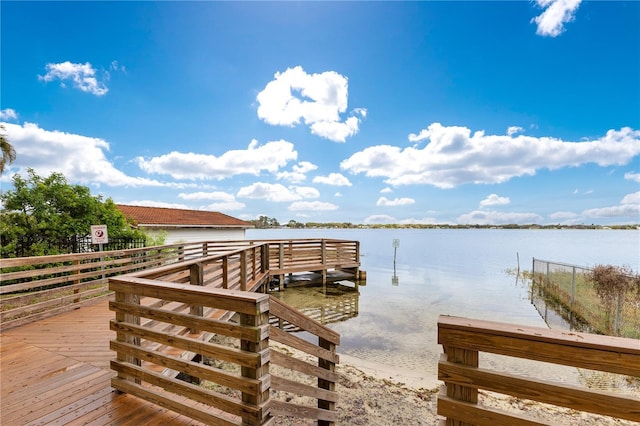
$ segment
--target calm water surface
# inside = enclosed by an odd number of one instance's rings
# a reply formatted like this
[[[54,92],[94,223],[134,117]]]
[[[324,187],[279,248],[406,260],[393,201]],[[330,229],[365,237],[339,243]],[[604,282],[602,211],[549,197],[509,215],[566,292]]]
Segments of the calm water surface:
[[[247,230],[247,239],[298,238],[336,238],[360,241],[361,269],[367,272],[366,285],[350,291],[330,291],[325,296],[319,288],[291,288],[280,294],[287,303],[300,308],[317,308],[323,305],[342,308],[341,316],[326,319],[329,326],[341,334],[340,353],[405,370],[425,373],[433,378],[437,370],[437,361],[443,349],[436,342],[437,315],[444,314],[542,327],[548,327],[530,302],[528,285],[509,272],[518,269],[531,271],[533,258],[590,267],[599,264],[625,265],[637,272],[640,268],[640,231],[596,230],[394,230],[343,230],[323,229],[319,230]],[[584,371],[529,361],[525,364],[497,356],[484,355],[480,362],[509,371],[566,382],[584,381]],[[394,239],[399,240],[394,271]]]

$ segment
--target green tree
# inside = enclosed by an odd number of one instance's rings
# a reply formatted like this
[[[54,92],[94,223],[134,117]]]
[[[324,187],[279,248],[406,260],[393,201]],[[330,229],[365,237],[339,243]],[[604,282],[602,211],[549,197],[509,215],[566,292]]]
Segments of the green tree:
[[[66,245],[69,240],[81,236],[89,236],[91,225],[106,224],[111,238],[145,238],[144,233],[132,229],[126,217],[117,208],[114,202],[110,199],[103,201],[101,196],[92,196],[88,187],[68,184],[66,179],[62,174],[53,172],[47,179],[39,176],[30,168],[26,179],[17,174],[13,176],[13,189],[1,194],[2,206],[0,222],[0,234],[2,238],[1,257],[32,256],[60,253],[59,247]]]
[[[258,229],[269,228],[279,227],[280,225],[277,219],[275,218],[270,218],[262,215],[257,219],[249,221]]]
[[[2,153],[2,156],[0,160],[0,174],[2,174],[7,164],[11,164],[16,158],[16,152],[14,148],[8,139],[5,133],[5,129],[4,125],[0,125],[0,149]]]

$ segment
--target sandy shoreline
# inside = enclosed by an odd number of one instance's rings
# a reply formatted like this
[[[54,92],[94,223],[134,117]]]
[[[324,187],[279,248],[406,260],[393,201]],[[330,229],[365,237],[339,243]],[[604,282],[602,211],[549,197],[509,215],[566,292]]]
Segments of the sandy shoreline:
[[[441,419],[437,414],[437,397],[441,384],[436,377],[424,376],[414,371],[398,369],[342,354],[335,370],[341,375],[341,379],[335,387],[341,398],[336,405],[338,413],[338,424],[347,425],[372,425],[376,426],[409,425],[437,425]],[[632,425],[636,423],[576,411],[481,391],[480,399],[483,404],[506,411],[523,413],[535,420],[554,425]],[[306,425],[315,423],[305,419],[287,418],[277,418],[276,425]],[[310,400],[302,397],[292,397],[289,402],[310,405]]]

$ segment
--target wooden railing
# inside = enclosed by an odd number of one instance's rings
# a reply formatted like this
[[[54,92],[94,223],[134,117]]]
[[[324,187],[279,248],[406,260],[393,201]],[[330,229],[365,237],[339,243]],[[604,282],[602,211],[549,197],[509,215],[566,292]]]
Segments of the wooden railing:
[[[110,343],[117,356],[111,367],[119,374],[112,382],[113,388],[132,394],[208,424],[238,424],[255,425],[270,424],[274,415],[292,415],[316,419],[321,424],[333,424],[336,420],[335,405],[338,396],[335,392],[338,334],[273,297],[251,292],[264,286],[267,270],[254,268],[264,258],[257,253],[265,253],[268,246],[263,244],[261,250],[238,251],[111,278],[109,288],[115,292],[115,299],[109,306],[116,314],[110,325],[117,338]],[[318,343],[314,344],[274,327],[270,323],[290,324],[317,337]],[[317,399],[317,406],[290,403],[283,399],[288,393]],[[229,279],[225,288],[219,287],[225,281],[205,279],[210,274],[216,277],[219,267],[238,279]],[[293,379],[269,372],[271,364],[294,373]],[[306,378],[313,377],[318,384],[312,385],[300,380],[301,373]],[[270,345],[269,341],[278,342],[284,349]],[[240,261],[224,261],[239,255]]]
[[[269,425],[276,414],[316,419],[320,425],[334,424],[337,418],[335,410],[338,354],[339,334],[266,293],[272,276],[302,271],[357,270],[359,266],[359,247],[357,242],[336,240],[271,240],[266,241],[226,241],[177,244],[142,249],[1,260],[2,329],[65,311],[116,293],[108,305],[116,314],[109,327],[117,334],[110,346],[117,354],[111,366],[117,375],[112,382],[113,387],[206,423],[226,425]],[[318,402],[312,406],[289,402],[289,394],[310,397]],[[285,329],[294,329],[317,338],[317,344],[288,333]],[[268,370],[273,363],[274,375]]]
[[[640,422],[640,398],[620,393],[614,393],[557,383],[490,370],[479,366],[479,351],[637,377],[640,377],[640,340],[528,327],[456,317],[440,316],[438,323],[438,343],[442,345],[445,352],[438,365],[438,377],[446,384],[438,399],[438,414],[447,418],[446,425],[494,425],[498,424],[521,425],[543,424],[521,413],[512,413],[479,404],[478,389],[510,395],[516,397],[592,413]]]
[[[322,271],[333,268],[351,268],[357,270],[359,263],[358,243],[353,241],[331,240],[319,240],[213,241],[176,244],[146,248],[62,255],[0,259],[0,321],[4,330],[70,310],[110,295],[107,285],[108,278],[119,275],[189,260],[199,259],[224,254],[228,254],[218,262],[208,262],[206,276],[222,288],[231,288],[246,281],[259,270],[273,275],[315,269]],[[249,262],[247,268],[234,269],[233,262]]]
[[[283,377],[277,371],[271,374],[272,389],[277,392],[277,399],[271,401],[271,411],[273,415],[281,415],[317,419],[319,425],[333,424],[338,420],[335,407],[338,397],[335,387],[339,377],[334,368],[339,361],[336,348],[340,343],[340,335],[327,327],[271,296],[270,303],[271,324],[275,318],[280,327],[269,326],[269,339],[293,349],[294,351],[271,348],[271,363],[284,371],[289,371],[298,376],[296,380]],[[287,402],[287,395],[307,396],[317,401],[317,407]],[[293,327],[298,331],[304,331],[318,339],[317,345],[283,330],[288,326]],[[299,379],[300,375],[317,380],[317,384],[304,383]],[[317,361],[312,364],[311,359]]]
[[[275,240],[263,241],[269,244],[268,267],[272,276],[276,276],[288,273],[306,271],[313,271],[314,267],[326,273],[326,269],[352,270],[356,273],[360,264],[359,241],[350,241],[326,239],[297,239],[295,240]],[[254,243],[262,243],[258,241]]]

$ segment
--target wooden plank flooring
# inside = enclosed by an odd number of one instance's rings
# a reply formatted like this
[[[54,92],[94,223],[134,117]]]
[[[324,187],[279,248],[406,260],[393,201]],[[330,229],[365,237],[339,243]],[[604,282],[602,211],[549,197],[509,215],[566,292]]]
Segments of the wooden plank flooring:
[[[109,362],[115,355],[109,348],[109,342],[115,335],[109,328],[109,321],[113,316],[113,312],[109,311],[107,299],[97,303],[60,315],[2,332],[0,336],[0,424],[5,425],[196,425],[203,424],[173,412],[126,394],[120,394],[111,388],[109,380],[115,375],[109,368]]]

